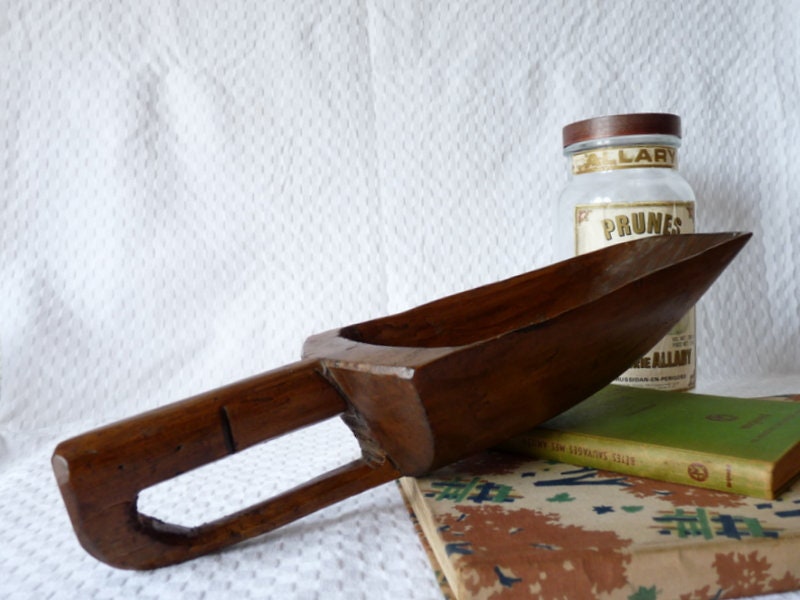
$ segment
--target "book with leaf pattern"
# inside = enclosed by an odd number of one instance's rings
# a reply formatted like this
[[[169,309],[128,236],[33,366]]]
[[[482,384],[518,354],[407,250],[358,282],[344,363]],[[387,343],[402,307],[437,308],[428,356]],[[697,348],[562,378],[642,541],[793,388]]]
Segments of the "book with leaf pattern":
[[[421,478],[403,478],[400,485],[457,600],[530,598],[537,599],[712,600],[800,589],[800,486],[794,486],[773,501],[631,476],[490,450],[458,462]]]

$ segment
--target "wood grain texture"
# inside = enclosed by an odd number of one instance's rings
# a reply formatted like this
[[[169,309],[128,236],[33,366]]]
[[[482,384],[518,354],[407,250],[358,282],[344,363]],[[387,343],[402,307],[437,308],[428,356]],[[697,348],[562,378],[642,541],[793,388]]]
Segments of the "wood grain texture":
[[[404,313],[316,335],[307,340],[299,362],[67,440],[56,448],[52,463],[72,523],[83,546],[97,558],[118,567],[144,569],[181,562],[271,530],[349,496],[404,475],[419,475],[501,442],[569,408],[610,382],[665,334],[701,296],[750,238],[749,234],[696,234],[646,238],[594,252],[527,274],[432,302]],[[340,414],[360,442],[363,457],[265,502],[199,527],[184,528],[159,521],[136,510],[139,491],[250,446]]]

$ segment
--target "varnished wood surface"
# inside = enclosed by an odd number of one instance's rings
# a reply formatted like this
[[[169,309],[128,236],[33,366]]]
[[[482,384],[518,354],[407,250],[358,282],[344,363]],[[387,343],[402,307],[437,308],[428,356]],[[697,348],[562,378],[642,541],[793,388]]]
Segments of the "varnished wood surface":
[[[121,568],[147,569],[187,560],[270,530],[354,494],[402,475],[419,475],[504,440],[572,406],[612,380],[663,336],[695,303],[749,239],[750,234],[695,234],[647,238],[595,252],[511,279],[448,297],[400,314],[313,336],[307,340],[302,361],[61,442],[53,455],[53,467],[74,528],[84,548],[101,560]],[[137,495],[145,488],[258,443],[340,414],[362,445],[362,458],[258,505],[200,527],[184,528],[161,522],[137,511]]]

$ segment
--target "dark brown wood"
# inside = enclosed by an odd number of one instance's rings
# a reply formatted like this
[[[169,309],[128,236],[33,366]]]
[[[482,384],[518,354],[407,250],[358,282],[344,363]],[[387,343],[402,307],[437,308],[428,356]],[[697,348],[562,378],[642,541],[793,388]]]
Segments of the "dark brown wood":
[[[572,123],[564,127],[562,131],[563,143],[564,148],[580,142],[610,137],[638,135],[669,135],[681,138],[681,120],[679,116],[667,113],[632,113],[628,114],[601,116]]]
[[[319,360],[306,360],[130,418],[61,443],[53,456],[53,467],[76,533],[85,549],[104,562],[123,568],[151,568],[192,558],[269,529],[389,479],[386,470],[376,470],[363,461],[327,475],[323,484],[334,489],[321,491],[320,484],[298,490],[228,518],[196,528],[188,529],[162,523],[137,511],[137,496],[143,489],[246,448],[342,413],[347,408],[341,396],[319,372]]]
[[[419,475],[505,440],[569,408],[610,382],[665,334],[700,297],[749,239],[749,234],[696,234],[647,238],[614,246],[504,281],[442,299],[404,313],[317,335],[307,339],[300,362],[67,440],[56,448],[52,462],[72,523],[83,546],[98,559],[122,568],[148,569],[183,561],[271,530],[349,496],[404,475]],[[182,528],[139,513],[136,502],[140,490],[258,443],[340,414],[361,443],[362,458],[265,502],[200,527]]]

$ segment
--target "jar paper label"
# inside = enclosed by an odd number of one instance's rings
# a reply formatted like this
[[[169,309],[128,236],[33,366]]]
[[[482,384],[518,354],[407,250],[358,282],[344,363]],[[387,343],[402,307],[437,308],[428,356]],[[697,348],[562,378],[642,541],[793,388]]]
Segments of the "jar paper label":
[[[677,168],[677,148],[666,146],[644,146],[635,146],[596,148],[589,150],[575,153],[572,157],[572,170],[575,175],[593,172],[632,168]]]
[[[653,235],[669,235],[694,232],[694,202],[661,201],[641,203],[605,203],[578,205],[575,209],[575,232],[576,254],[581,254],[619,243]],[[695,343],[695,312],[693,308],[662,340],[616,380],[619,384],[656,389],[687,389],[694,386],[696,370]]]

